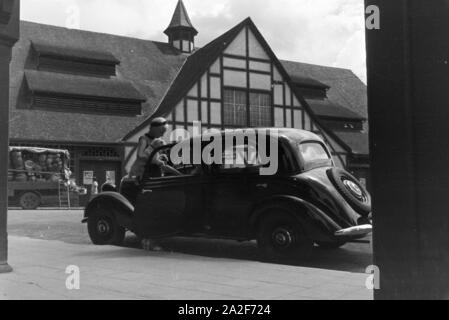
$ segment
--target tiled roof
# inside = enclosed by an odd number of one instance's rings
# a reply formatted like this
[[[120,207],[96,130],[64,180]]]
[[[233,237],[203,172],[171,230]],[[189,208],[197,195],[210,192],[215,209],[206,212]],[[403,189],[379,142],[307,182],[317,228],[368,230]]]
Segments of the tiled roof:
[[[369,155],[369,136],[367,132],[335,132],[335,135],[348,146],[351,150],[353,154],[360,155]]]
[[[110,143],[118,141],[141,122],[145,117],[153,112],[183,63],[186,57],[167,43],[157,42],[113,35],[76,30],[22,21],[21,26],[21,38],[14,48],[11,66],[11,116],[10,135],[12,140],[37,140]],[[119,98],[137,98],[146,100],[142,105],[143,115],[137,117],[58,112],[47,110],[34,110],[30,108],[27,85],[29,79],[33,79],[31,88],[97,95]],[[104,59],[113,57],[121,62],[117,67],[117,76],[109,80],[71,75],[62,75],[55,73],[50,75],[34,70],[30,63],[32,42],[36,44],[45,44],[45,51],[56,51],[63,47],[64,54],[74,54]]]
[[[339,68],[316,65],[289,61],[281,61],[284,67],[292,78],[299,77],[305,77],[313,79],[322,83],[330,87],[327,94],[330,101],[343,106],[358,114],[364,118],[368,118],[367,101],[367,87],[351,70]]]

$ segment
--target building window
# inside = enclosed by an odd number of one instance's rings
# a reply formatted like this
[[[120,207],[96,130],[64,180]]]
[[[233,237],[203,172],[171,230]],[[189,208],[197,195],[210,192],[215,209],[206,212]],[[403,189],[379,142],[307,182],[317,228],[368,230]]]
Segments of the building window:
[[[242,90],[224,90],[224,125],[237,126],[241,126],[243,127],[247,125],[247,111],[246,107],[247,105],[246,92]]]
[[[82,75],[108,78],[116,76],[116,66],[120,64],[120,62],[112,53],[105,51],[93,51],[82,48],[64,47],[59,47],[50,45],[43,43],[33,43],[33,54],[37,63],[37,70],[69,74]]]
[[[173,46],[179,50],[181,50],[181,42],[180,40],[176,40],[173,42]]]
[[[251,92],[250,95],[250,127],[271,127],[272,125],[271,103],[271,99],[269,94],[263,93],[255,93]]]
[[[226,89],[224,92],[224,125],[227,126],[244,127],[248,126],[248,113],[247,92],[243,90],[233,89]],[[249,95],[250,100],[249,103],[249,127],[272,127],[272,115],[271,98],[269,93],[257,92],[250,92]]]

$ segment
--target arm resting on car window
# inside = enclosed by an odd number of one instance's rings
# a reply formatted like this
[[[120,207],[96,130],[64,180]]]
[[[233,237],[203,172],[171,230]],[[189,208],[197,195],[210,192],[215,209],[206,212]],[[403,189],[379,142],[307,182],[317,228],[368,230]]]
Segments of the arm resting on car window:
[[[181,172],[168,165],[164,164],[163,166],[162,164],[162,169],[164,173],[168,173],[175,176],[181,176],[182,174]]]

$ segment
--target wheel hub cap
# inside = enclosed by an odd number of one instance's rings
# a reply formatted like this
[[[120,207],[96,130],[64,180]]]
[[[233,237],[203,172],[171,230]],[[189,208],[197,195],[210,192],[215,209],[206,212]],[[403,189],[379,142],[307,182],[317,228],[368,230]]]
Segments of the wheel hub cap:
[[[104,235],[109,233],[110,228],[108,223],[106,221],[102,220],[100,220],[97,225],[97,229],[99,232],[99,233]]]
[[[364,199],[364,193],[360,187],[354,182],[350,180],[346,180],[346,178],[343,182],[347,189],[355,196],[359,199],[362,200]]]
[[[284,247],[282,248],[288,247],[292,244],[293,240],[292,236],[289,230],[288,230],[284,228],[277,228],[273,233],[272,237],[275,244],[279,247]]]

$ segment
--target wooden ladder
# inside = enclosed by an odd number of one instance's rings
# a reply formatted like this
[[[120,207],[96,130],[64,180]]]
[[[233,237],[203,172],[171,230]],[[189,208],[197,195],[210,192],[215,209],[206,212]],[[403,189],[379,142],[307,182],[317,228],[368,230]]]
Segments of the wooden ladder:
[[[63,181],[60,181],[58,185],[58,190],[59,206],[62,210],[63,208],[67,209],[70,209],[71,205],[70,200],[70,189],[68,185],[66,186]]]

